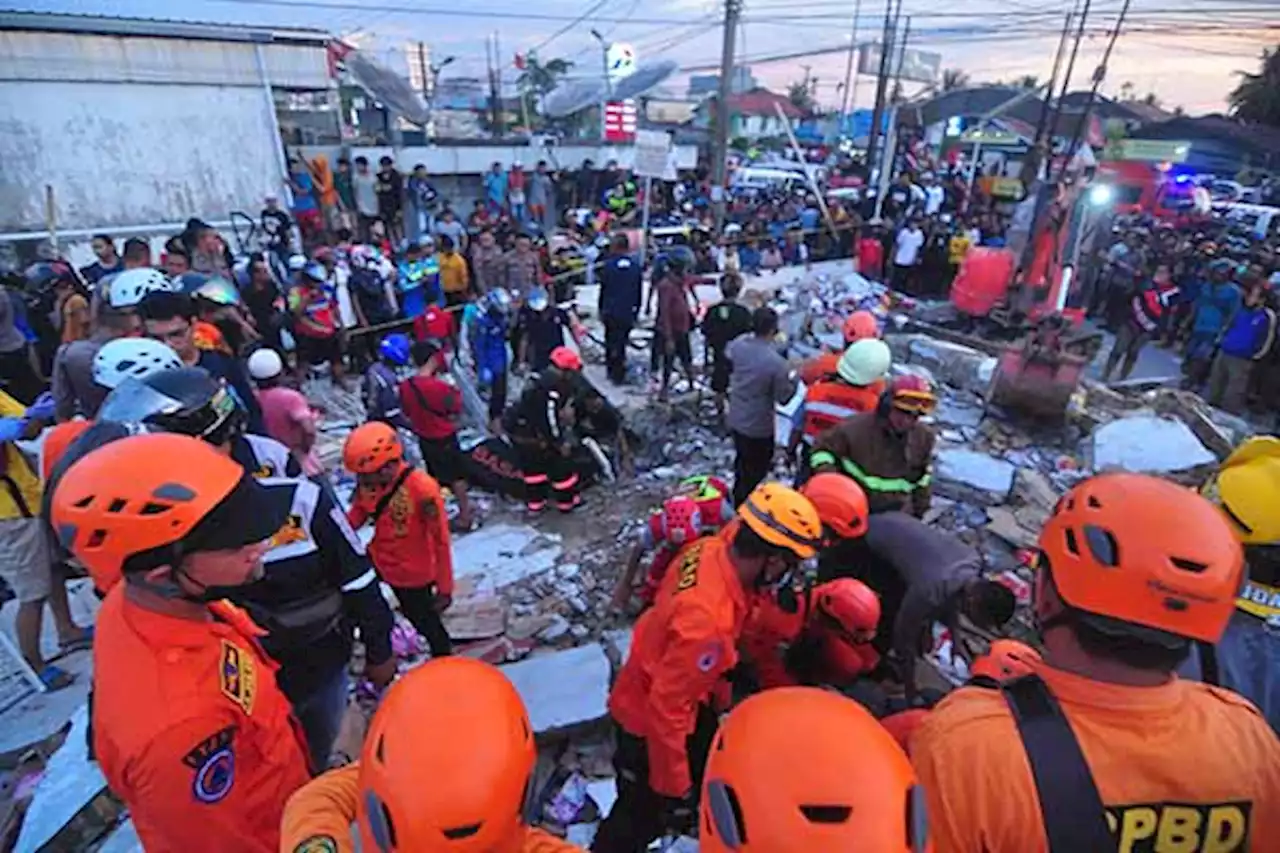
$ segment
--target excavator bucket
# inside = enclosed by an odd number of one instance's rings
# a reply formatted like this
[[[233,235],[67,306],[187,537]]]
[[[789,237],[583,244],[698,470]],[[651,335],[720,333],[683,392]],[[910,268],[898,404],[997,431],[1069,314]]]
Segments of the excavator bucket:
[[[1039,419],[1063,420],[1088,362],[1085,357],[1063,351],[1059,338],[1043,341],[1034,334],[1023,342],[1010,345],[1000,356],[988,390],[987,399],[992,404]]]

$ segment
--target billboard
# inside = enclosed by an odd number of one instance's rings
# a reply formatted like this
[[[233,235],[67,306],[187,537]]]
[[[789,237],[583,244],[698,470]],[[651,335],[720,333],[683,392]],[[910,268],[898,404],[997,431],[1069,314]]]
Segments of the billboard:
[[[942,59],[941,54],[908,48],[902,54],[902,80],[924,83],[935,83],[940,75]],[[858,47],[858,70],[860,74],[875,76],[879,74],[882,48],[880,43],[862,43]],[[895,73],[900,51],[895,48],[890,71]]]
[[[609,44],[606,53],[607,72],[610,82],[616,82],[636,71],[636,52],[633,46],[627,43],[616,42]]]

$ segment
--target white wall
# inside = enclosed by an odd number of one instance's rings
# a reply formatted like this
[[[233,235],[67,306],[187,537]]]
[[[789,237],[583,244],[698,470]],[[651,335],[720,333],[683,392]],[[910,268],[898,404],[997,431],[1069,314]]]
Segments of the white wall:
[[[0,232],[44,230],[44,185],[54,186],[59,231],[182,221],[193,216],[222,221],[234,208],[256,213],[265,194],[280,191],[276,143],[263,88],[224,86],[0,81],[0,227]]]

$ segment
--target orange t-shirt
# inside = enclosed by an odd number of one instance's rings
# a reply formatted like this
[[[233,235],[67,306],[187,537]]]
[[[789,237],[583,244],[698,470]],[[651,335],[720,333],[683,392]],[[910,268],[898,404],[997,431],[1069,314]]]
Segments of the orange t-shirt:
[[[1280,742],[1255,707],[1230,691],[1179,679],[1157,687],[1139,688],[1098,682],[1042,664],[1035,668],[1065,712],[1092,772],[1118,840],[1118,851],[1260,853],[1280,846]],[[1026,754],[1005,699],[997,690],[965,686],[946,698],[920,727],[911,742],[911,757],[928,798],[930,832],[940,853],[1041,853],[1047,849],[1038,798]]]
[[[211,620],[195,621],[156,613],[133,604],[126,597],[126,584],[117,585],[107,596],[98,615],[94,648],[93,736],[95,752],[110,789],[128,805],[142,845],[149,851],[275,851],[286,799],[309,780],[306,754],[289,703],[276,684],[277,665],[262,653],[255,639],[263,633],[244,613],[223,601],[210,605]]]
[[[286,806],[281,829],[280,853],[297,853],[301,851],[324,851],[328,853],[355,853],[357,848],[353,826],[357,818],[359,796],[359,762],[322,774],[299,790],[290,798]],[[521,838],[515,839],[511,847],[501,853],[574,853],[581,849],[538,829],[528,827]],[[362,849],[369,851],[369,844]]]
[[[65,343],[88,338],[91,330],[89,317],[90,309],[88,300],[78,293],[72,293],[62,303],[60,307],[62,321],[61,342]]]
[[[379,576],[392,587],[415,588],[436,584],[439,594],[453,595],[453,575],[447,512],[438,482],[421,469],[413,468],[376,521],[369,552]],[[357,488],[348,517],[353,527],[358,528],[364,524],[377,507],[382,493],[368,488]]]

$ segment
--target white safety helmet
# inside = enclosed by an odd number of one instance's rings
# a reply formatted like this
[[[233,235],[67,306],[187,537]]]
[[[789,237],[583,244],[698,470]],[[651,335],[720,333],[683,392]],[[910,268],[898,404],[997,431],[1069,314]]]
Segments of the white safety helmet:
[[[891,365],[892,357],[889,347],[881,339],[867,338],[852,342],[838,361],[837,372],[840,378],[851,385],[866,386],[884,378],[888,373]]]
[[[268,348],[260,348],[252,353],[247,360],[248,372],[253,379],[259,381],[273,378],[280,375],[283,371],[284,367],[281,357],[275,350]]]
[[[115,276],[109,286],[108,301],[111,308],[122,309],[135,307],[144,297],[153,292],[180,292],[180,287],[161,271],[150,267],[123,271]]]
[[[293,254],[288,258],[287,265],[288,270],[292,273],[300,271],[307,265],[308,261],[307,256],[300,254]]]
[[[92,376],[95,383],[106,388],[115,389],[127,378],[142,380],[157,372],[180,368],[184,366],[177,353],[162,342],[146,338],[120,338],[105,343],[97,352],[92,363]]]

